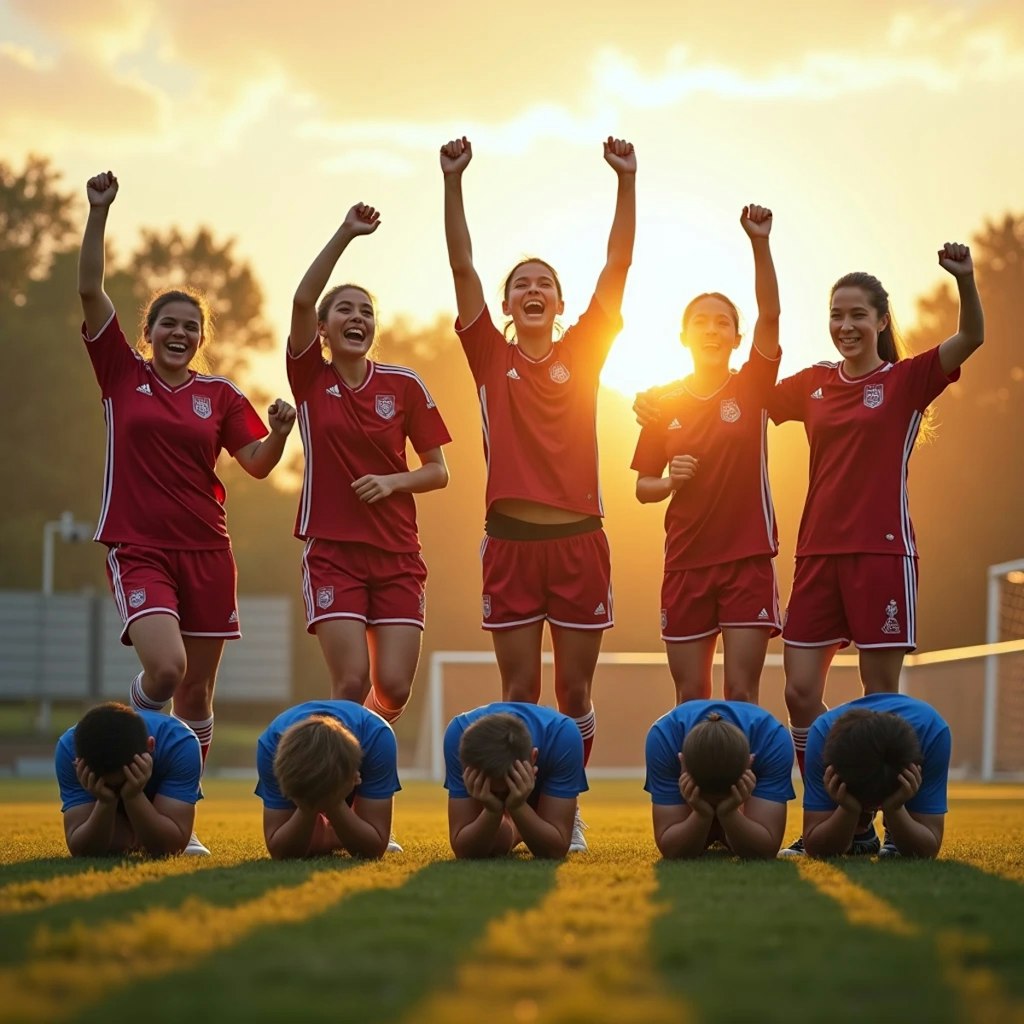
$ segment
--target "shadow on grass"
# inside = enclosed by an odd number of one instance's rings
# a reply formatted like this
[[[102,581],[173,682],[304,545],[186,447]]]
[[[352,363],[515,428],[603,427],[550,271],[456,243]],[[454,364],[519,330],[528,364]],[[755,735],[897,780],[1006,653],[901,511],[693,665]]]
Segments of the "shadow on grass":
[[[993,876],[972,866],[954,861],[923,862],[906,859],[874,862],[848,858],[841,866],[850,879],[889,903],[934,941],[949,933],[959,933],[961,941],[954,941],[954,948],[961,948],[960,967],[967,969],[987,969],[995,974],[1011,996],[1024,999],[1024,888],[1018,883]]]
[[[299,885],[315,872],[334,867],[345,871],[361,862],[338,857],[275,863],[269,860],[261,860],[223,868],[210,868],[186,874],[154,879],[134,888],[98,894],[87,900],[77,900],[3,916],[0,920],[0,964],[14,964],[27,958],[33,936],[42,928],[58,932],[77,921],[98,927],[105,923],[158,907],[175,907],[192,897],[217,906],[229,907],[259,897],[270,889]]]
[[[73,858],[66,855],[19,861],[0,867],[0,887],[23,882],[43,882],[58,878],[94,871],[100,872],[108,871],[126,864],[143,862],[142,856]]]
[[[126,1006],[144,999],[148,1020],[180,1023],[193,1014],[200,992],[204,1020],[287,1020],[345,1022],[389,1021],[398,1018],[435,989],[450,988],[457,968],[494,919],[535,906],[553,888],[557,865],[551,862],[502,860],[497,862],[436,862],[428,864],[397,889],[362,892],[299,924],[259,931],[231,948],[203,959],[202,966],[120,990],[102,1003],[86,1008],[75,1020],[109,1023]]]
[[[651,938],[652,956],[666,982],[692,1006],[701,1022],[848,1021],[862,1024],[884,1002],[887,1020],[945,1022],[954,1020],[932,944],[925,939],[898,935],[849,924],[841,909],[800,877],[795,865],[786,861],[738,862],[723,855],[692,862],[659,863],[656,870],[659,885],[656,899],[666,910],[655,922]]]

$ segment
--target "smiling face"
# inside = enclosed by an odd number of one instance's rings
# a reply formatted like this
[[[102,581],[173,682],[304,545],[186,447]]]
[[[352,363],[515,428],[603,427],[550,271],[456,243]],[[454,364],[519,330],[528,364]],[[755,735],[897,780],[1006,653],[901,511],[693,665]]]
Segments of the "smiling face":
[[[319,328],[321,335],[329,345],[333,358],[343,360],[365,357],[374,340],[376,323],[374,303],[367,292],[357,286],[342,286],[330,295],[327,303],[322,303],[319,313]]]
[[[881,315],[873,303],[871,295],[863,288],[850,285],[834,288],[830,305],[829,328],[833,343],[844,360],[852,366],[868,368],[879,360],[878,349],[879,335],[889,323],[888,315]]]
[[[731,353],[739,346],[741,339],[738,329],[738,318],[735,306],[723,296],[708,294],[699,297],[691,302],[685,311],[681,341],[691,351],[696,371],[727,369]]]
[[[203,342],[204,334],[204,315],[202,309],[193,301],[186,298],[175,298],[155,306],[155,312],[148,316],[144,334],[152,349],[152,364],[161,377],[171,381],[187,376],[189,365]]]
[[[502,307],[504,314],[512,319],[517,336],[551,334],[553,330],[554,318],[564,310],[559,281],[553,269],[541,261],[528,260],[515,267],[506,282]]]

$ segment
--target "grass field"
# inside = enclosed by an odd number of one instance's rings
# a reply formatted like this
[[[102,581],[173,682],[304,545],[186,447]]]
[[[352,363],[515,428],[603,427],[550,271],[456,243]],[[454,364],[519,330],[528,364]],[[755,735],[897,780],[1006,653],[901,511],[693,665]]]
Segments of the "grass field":
[[[104,1021],[293,1021],[526,1024],[534,1022],[822,1022],[827,1021],[1024,1022],[1024,786],[953,786],[942,861],[931,863],[855,861],[744,864],[714,853],[696,864],[662,864],[652,843],[646,795],[632,782],[596,781],[583,804],[592,852],[555,865],[517,857],[494,863],[453,863],[446,843],[444,790],[425,783],[408,784],[396,803],[396,834],[407,851],[370,864],[343,858],[273,865],[262,850],[259,804],[247,783],[211,781],[200,809],[198,832],[215,854],[207,859],[72,861],[65,855],[54,788],[42,783],[0,783],[0,1020]],[[800,826],[794,810],[789,833]]]

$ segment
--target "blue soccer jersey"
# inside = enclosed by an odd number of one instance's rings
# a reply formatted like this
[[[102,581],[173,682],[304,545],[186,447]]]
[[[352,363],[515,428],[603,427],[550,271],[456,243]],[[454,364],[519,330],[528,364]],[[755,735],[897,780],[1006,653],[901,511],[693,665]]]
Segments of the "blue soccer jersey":
[[[159,795],[193,805],[202,798],[200,787],[202,764],[199,741],[193,731],[176,718],[151,711],[138,711],[146,726],[148,735],[154,738],[152,774],[144,789],[145,796],[151,801]],[[62,812],[81,805],[95,802],[95,798],[79,784],[75,769],[74,726],[60,736],[55,753],[55,767],[62,803]]]
[[[350,731],[359,743],[363,755],[359,770],[360,782],[351,795],[368,799],[389,799],[401,788],[397,772],[397,745],[393,730],[387,722],[375,713],[354,702],[341,700],[309,701],[288,709],[277,716],[259,738],[257,746],[257,767],[259,779],[255,792],[263,801],[265,808],[277,810],[291,810],[296,806],[281,793],[273,769],[275,755],[282,735],[290,726],[314,716],[326,716],[336,719]]]
[[[495,702],[456,716],[447,727],[443,743],[446,769],[445,786],[451,798],[467,798],[459,752],[460,740],[467,727],[488,714],[511,713],[523,720],[529,730],[533,745],[537,749],[535,793],[571,800],[589,789],[584,770],[582,737],[574,721],[556,710],[544,706],[515,702]]]
[[[823,751],[827,735],[838,718],[847,711],[857,708],[865,708],[872,711],[893,713],[907,721],[917,734],[923,755],[922,782],[919,791],[904,805],[908,811],[926,815],[945,814],[947,810],[947,786],[951,747],[951,735],[948,725],[932,707],[923,701],[901,694],[879,693],[865,696],[830,710],[816,720],[808,735],[806,751],[804,809],[811,811],[833,811],[837,806],[825,791]]]
[[[680,792],[679,783],[681,771],[679,757],[684,740],[689,731],[715,713],[739,728],[747,737],[754,760],[751,766],[757,781],[751,796],[774,802],[785,803],[795,797],[791,779],[794,761],[794,748],[788,730],[766,710],[750,703],[704,700],[692,700],[677,706],[654,723],[648,733],[646,744],[646,779],[644,787],[651,795],[653,805],[680,806],[686,803]]]

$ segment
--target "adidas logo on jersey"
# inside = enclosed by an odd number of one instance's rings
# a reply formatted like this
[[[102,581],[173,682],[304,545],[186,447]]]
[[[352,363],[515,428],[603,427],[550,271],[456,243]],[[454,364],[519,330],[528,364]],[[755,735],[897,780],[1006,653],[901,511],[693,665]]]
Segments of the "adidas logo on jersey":
[[[507,377],[510,379],[517,380],[521,379],[520,376],[515,368],[512,368],[507,371]]]
[[[769,620],[769,615],[766,609],[762,608],[758,616],[758,620]]]
[[[335,397],[341,397],[340,386],[336,384],[326,389],[327,393]]]
[[[811,393],[810,397],[813,399],[817,399],[819,400],[823,398],[822,390],[819,386],[815,391]]]
[[[679,420],[674,418],[669,424],[667,429],[672,430],[677,430],[682,429]]]
[[[144,383],[136,388],[136,391],[142,394],[148,395],[152,396],[152,391],[150,386],[148,383]]]
[[[233,610],[228,618],[228,622],[233,624],[237,624],[239,620],[237,610]]]
[[[602,602],[597,605],[594,611],[593,615],[602,615],[606,614],[605,604]]]

